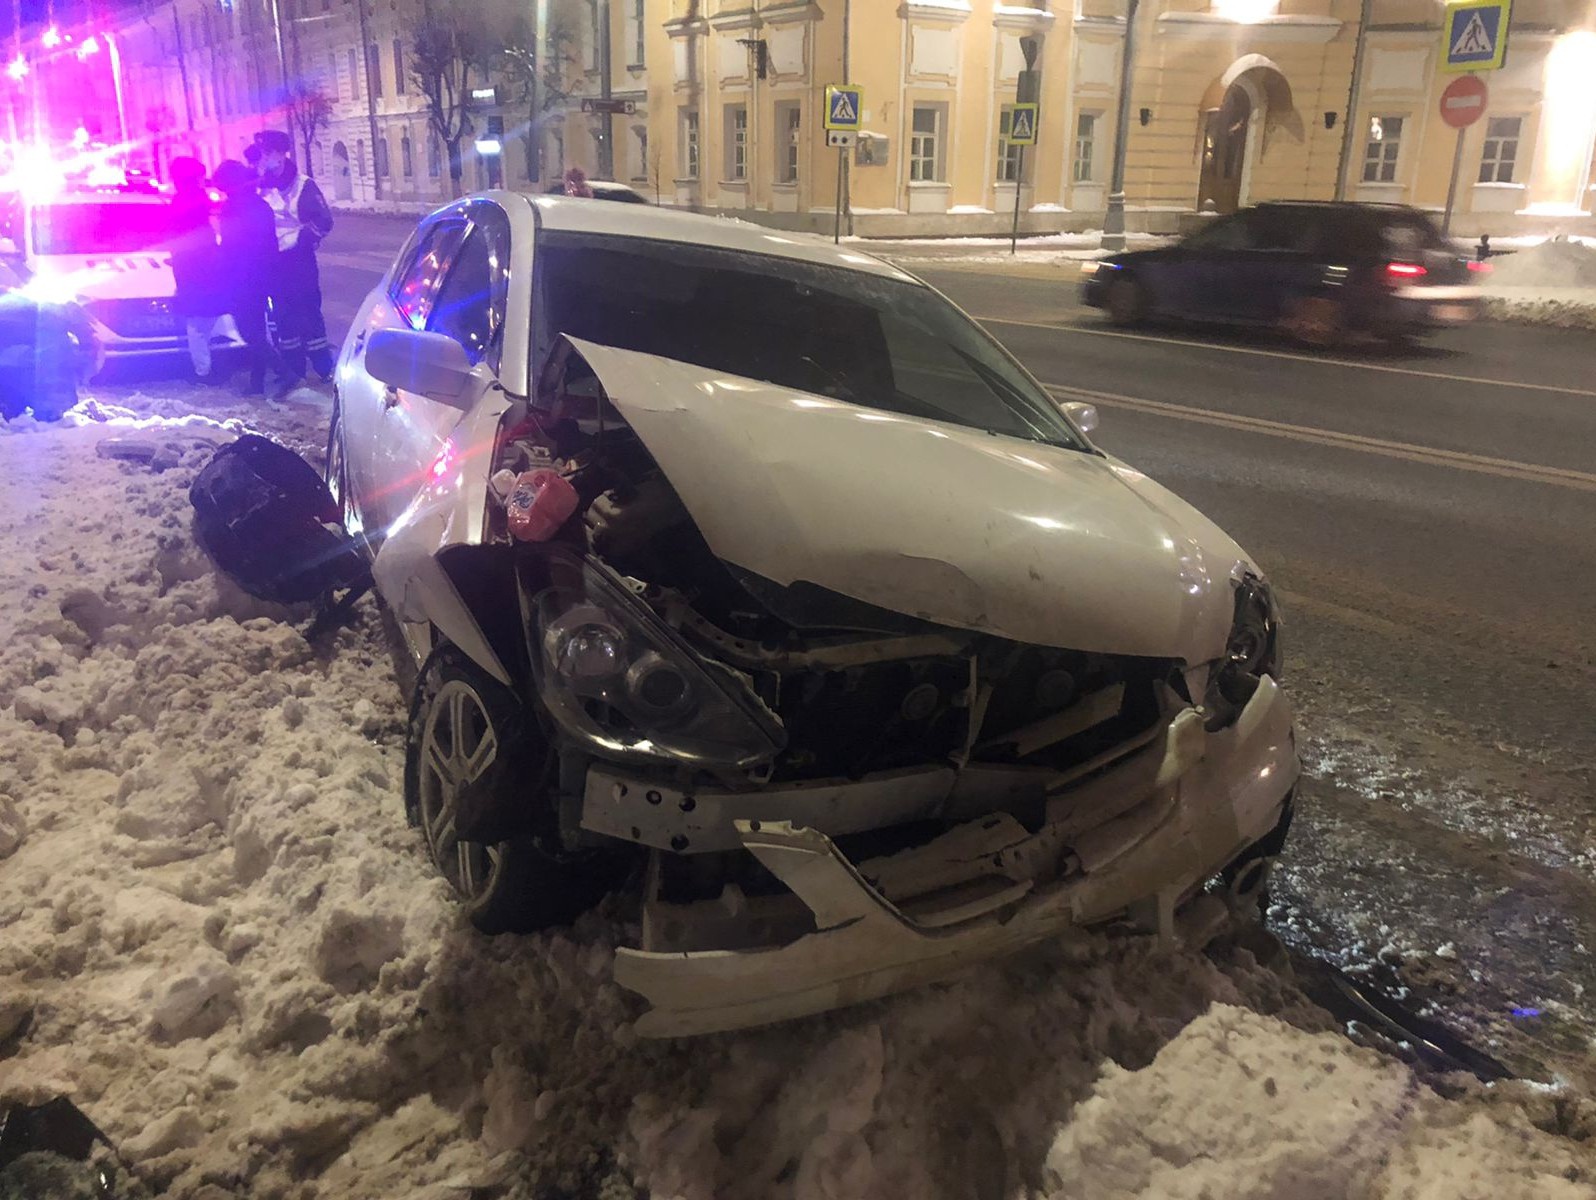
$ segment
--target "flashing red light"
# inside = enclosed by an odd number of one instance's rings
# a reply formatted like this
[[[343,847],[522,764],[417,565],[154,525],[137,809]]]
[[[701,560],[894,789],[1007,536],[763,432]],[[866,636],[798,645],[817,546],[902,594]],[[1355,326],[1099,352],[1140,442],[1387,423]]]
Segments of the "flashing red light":
[[[1386,267],[1387,274],[1399,278],[1417,278],[1427,275],[1427,270],[1423,265],[1407,263],[1388,263]]]
[[[1491,264],[1481,261],[1470,260],[1466,264],[1467,268],[1470,272],[1483,274],[1491,272],[1493,268]]]
[[[429,469],[429,475],[433,483],[440,482],[449,475],[454,466],[455,456],[451,445],[446,443]]]

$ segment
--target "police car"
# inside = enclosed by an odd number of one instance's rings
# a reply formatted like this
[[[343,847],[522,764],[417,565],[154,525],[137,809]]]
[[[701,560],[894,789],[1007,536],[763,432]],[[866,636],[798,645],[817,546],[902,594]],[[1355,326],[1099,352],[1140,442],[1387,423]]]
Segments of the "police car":
[[[4,235],[11,242],[7,248],[27,278],[27,293],[42,301],[56,303],[79,302],[90,320],[100,350],[109,361],[186,351],[185,325],[173,306],[175,284],[168,245],[170,200],[154,189],[134,182],[101,188],[77,188],[35,197],[15,193],[7,207]],[[219,337],[213,340],[218,347],[239,345],[232,337]]]

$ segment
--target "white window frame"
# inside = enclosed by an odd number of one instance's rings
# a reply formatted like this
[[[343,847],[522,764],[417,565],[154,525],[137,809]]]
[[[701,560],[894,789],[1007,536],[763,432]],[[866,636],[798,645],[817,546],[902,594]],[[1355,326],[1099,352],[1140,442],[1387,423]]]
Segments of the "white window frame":
[[[746,103],[725,104],[725,153],[726,181],[740,183],[747,181],[749,164],[748,107]]]
[[[646,41],[646,0],[633,0],[630,22],[632,27],[630,31],[632,46],[632,60],[629,66],[640,68],[645,67]]]
[[[1486,184],[1498,183],[1507,184],[1515,183],[1516,167],[1522,142],[1525,119],[1522,115],[1487,116],[1477,183]],[[1511,133],[1493,132],[1493,126],[1505,125],[1510,122],[1513,128]]]
[[[785,101],[777,103],[775,107],[779,144],[779,152],[777,158],[777,183],[789,185],[798,183],[801,160],[802,107],[800,101]]]
[[[1360,179],[1363,184],[1389,184],[1399,182],[1402,140],[1407,130],[1407,114],[1371,114],[1366,132]],[[1387,136],[1392,132],[1387,123],[1397,122],[1394,136]]]
[[[681,160],[679,165],[684,179],[697,180],[700,175],[701,130],[698,109],[690,107],[681,109],[680,115]]]
[[[1005,104],[1000,107],[996,162],[996,182],[1000,184],[1013,184],[1020,181],[1023,146],[1008,141],[1015,105]]]
[[[1098,123],[1101,114],[1094,110],[1077,111],[1076,127],[1073,144],[1071,175],[1072,183],[1083,184],[1096,182],[1096,155]],[[1087,130],[1083,133],[1082,122],[1090,122]]]
[[[945,183],[945,153],[944,146],[947,121],[947,105],[943,103],[918,103],[911,106],[909,137],[909,177],[911,183]],[[933,128],[929,131],[917,130],[921,112],[931,113]]]

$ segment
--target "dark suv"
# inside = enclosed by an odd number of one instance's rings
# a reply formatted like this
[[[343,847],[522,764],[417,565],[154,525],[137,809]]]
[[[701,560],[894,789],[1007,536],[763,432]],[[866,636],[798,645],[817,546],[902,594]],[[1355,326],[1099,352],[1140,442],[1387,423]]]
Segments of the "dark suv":
[[[1424,212],[1404,206],[1343,203],[1283,202],[1263,204],[1214,220],[1195,233],[1168,247],[1120,254],[1083,265],[1085,304],[1106,309],[1117,324],[1133,324],[1153,317],[1277,328],[1308,344],[1329,345],[1357,333],[1396,341],[1438,327],[1467,322],[1475,317],[1481,300],[1473,262],[1461,257]]]

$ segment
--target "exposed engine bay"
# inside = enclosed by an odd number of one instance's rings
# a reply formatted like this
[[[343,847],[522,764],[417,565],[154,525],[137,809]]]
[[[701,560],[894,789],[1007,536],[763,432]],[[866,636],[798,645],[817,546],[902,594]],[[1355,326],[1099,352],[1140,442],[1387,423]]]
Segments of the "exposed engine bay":
[[[580,353],[567,343],[551,362],[537,407],[508,413],[494,460],[490,540],[513,546],[530,671],[549,723],[563,844],[573,848],[613,839],[650,848],[641,955],[791,947],[803,937],[854,921],[784,861],[817,855],[920,930],[954,930],[975,918],[1008,913],[1023,896],[1082,875],[1143,838],[1171,810],[1170,790],[1202,759],[1204,738],[1231,728],[1275,668],[1278,630],[1268,594],[1245,579],[1236,587],[1236,624],[1225,661],[1205,664],[1032,645],[890,611],[813,584],[780,585],[719,559],[646,445],[629,427]],[[573,494],[555,510],[570,517],[533,537],[517,533],[530,500],[517,484],[534,476]],[[1271,812],[1261,833],[1285,832]],[[1168,926],[1173,903],[1149,924]]]

